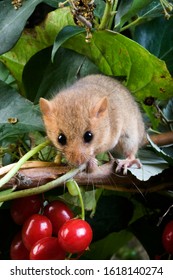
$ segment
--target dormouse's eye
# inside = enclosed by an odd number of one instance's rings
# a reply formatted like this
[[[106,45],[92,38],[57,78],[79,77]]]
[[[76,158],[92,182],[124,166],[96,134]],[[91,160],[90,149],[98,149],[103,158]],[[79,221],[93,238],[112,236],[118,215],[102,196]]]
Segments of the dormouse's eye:
[[[84,142],[87,143],[91,142],[93,138],[93,135],[91,131],[86,131],[84,135],[83,136]]]
[[[63,146],[67,144],[67,140],[66,136],[62,133],[60,133],[58,137],[58,142]]]

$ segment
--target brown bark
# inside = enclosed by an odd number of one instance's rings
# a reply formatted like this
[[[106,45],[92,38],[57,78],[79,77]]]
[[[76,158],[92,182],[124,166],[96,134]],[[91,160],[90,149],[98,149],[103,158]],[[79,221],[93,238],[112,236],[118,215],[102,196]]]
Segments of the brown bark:
[[[100,166],[97,172],[91,173],[82,172],[77,174],[74,179],[78,182],[79,185],[85,186],[93,188],[93,184],[96,187],[101,187],[115,191],[142,192],[144,193],[158,191],[165,189],[171,189],[173,186],[173,167],[166,169],[161,173],[157,175],[152,177],[146,181],[141,181],[139,180],[129,172],[127,175],[119,174],[115,174],[116,162],[111,161]],[[55,164],[48,162],[40,162],[30,162],[23,166],[15,176],[11,178],[9,182],[5,184],[3,188],[7,189],[13,187],[11,186],[16,186],[18,190],[31,188],[40,186],[45,184],[65,174],[70,170],[70,166],[59,166]],[[0,175],[2,178],[4,174],[2,168],[1,169]],[[6,170],[7,173],[7,167]]]

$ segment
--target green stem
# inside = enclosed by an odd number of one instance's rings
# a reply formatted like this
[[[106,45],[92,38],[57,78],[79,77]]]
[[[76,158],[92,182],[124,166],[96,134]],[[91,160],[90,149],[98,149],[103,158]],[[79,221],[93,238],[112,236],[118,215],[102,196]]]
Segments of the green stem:
[[[72,183],[74,187],[75,185],[75,190],[76,190],[78,195],[81,207],[81,219],[84,220],[85,220],[85,211],[84,204],[82,196],[81,191],[76,181],[72,180],[68,180],[66,183],[67,188],[69,185],[69,188]]]
[[[114,0],[116,1],[113,3],[112,11],[111,12],[111,16],[109,22],[108,29],[111,29],[112,24],[115,17],[118,3],[118,0]]]
[[[121,28],[120,32],[125,31],[125,30],[130,28],[131,27],[135,26],[135,25],[139,24],[142,19],[143,18],[139,17],[137,19],[128,24]]]
[[[109,24],[110,17],[112,10],[113,1],[111,0],[107,0],[106,3],[106,4],[103,16],[100,24],[98,29],[101,30],[103,30],[107,28]]]
[[[24,155],[16,164],[0,181],[0,188],[10,180],[17,172],[24,163],[30,158],[41,150],[45,147],[51,142],[47,140],[48,141],[46,141],[35,147]]]
[[[52,189],[53,189],[74,177],[78,172],[82,171],[86,168],[86,164],[83,164],[78,168],[71,170],[67,173],[60,177],[46,184],[41,186],[23,190],[17,191],[4,195],[0,196],[0,202],[2,202],[18,198],[29,196],[37,194],[43,193]]]

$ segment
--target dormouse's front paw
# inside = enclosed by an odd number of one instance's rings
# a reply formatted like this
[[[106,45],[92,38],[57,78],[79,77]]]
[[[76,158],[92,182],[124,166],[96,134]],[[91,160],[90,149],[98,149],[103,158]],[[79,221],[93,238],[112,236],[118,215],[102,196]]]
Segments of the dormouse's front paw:
[[[118,164],[116,170],[117,173],[121,171],[123,168],[123,174],[126,175],[127,173],[127,168],[133,166],[131,165],[135,165],[138,167],[136,168],[141,168],[142,166],[142,165],[139,159],[137,159],[134,157],[127,157],[126,159],[122,160],[118,160]]]
[[[88,161],[86,169],[87,174],[88,173],[93,173],[97,172],[99,168],[97,159],[96,158],[92,158]]]
[[[99,166],[98,163],[97,159],[93,158],[88,162],[87,166],[86,171],[91,177],[94,176],[99,176],[100,178],[107,177],[114,173],[115,167],[115,163],[116,165],[117,160],[114,159],[111,155],[112,154],[108,154],[109,156],[110,161]]]

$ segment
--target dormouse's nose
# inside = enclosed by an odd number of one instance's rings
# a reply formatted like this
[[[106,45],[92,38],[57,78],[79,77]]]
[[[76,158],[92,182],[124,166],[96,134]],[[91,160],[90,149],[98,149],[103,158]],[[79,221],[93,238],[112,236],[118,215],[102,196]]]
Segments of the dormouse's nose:
[[[85,155],[81,153],[77,152],[71,152],[70,154],[66,156],[67,161],[73,165],[78,167],[79,166],[82,164],[87,162],[87,159]]]

